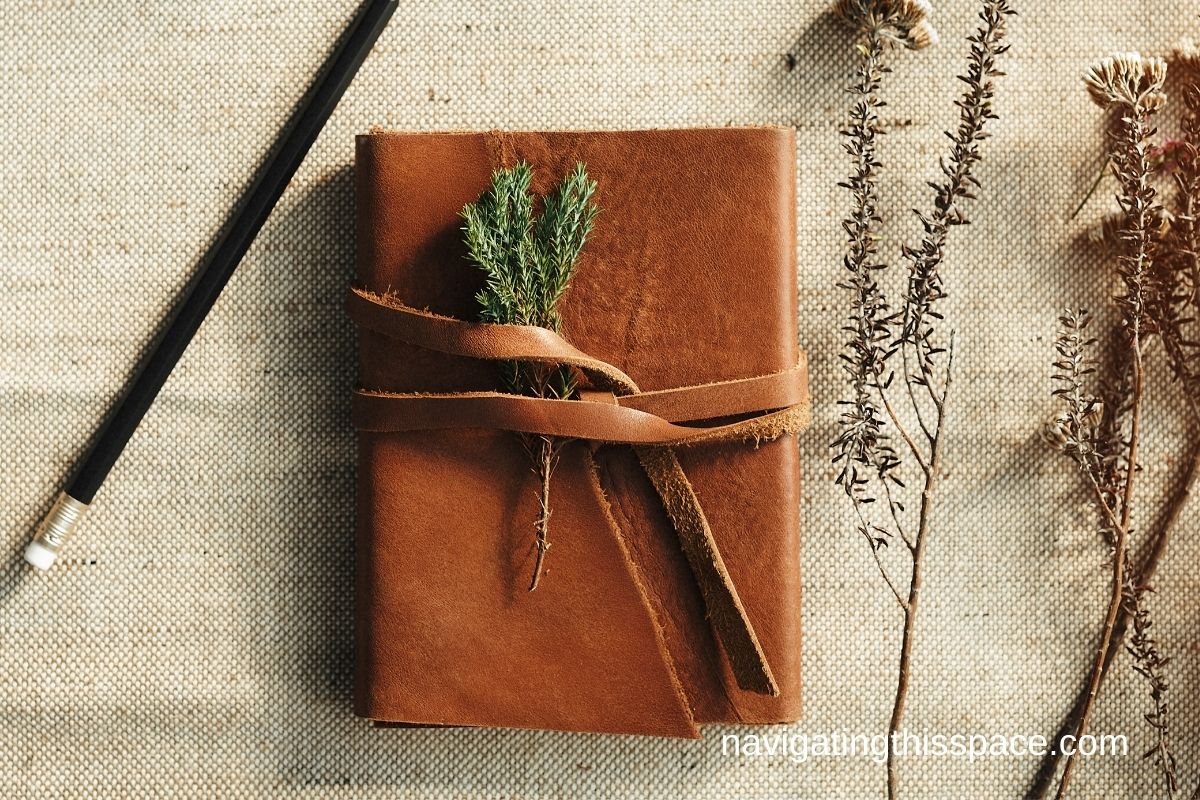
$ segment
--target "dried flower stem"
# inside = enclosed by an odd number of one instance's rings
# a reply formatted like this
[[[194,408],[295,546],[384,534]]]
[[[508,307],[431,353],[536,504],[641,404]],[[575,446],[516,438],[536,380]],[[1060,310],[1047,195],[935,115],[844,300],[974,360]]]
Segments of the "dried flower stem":
[[[1193,434],[1185,469],[1153,529],[1148,546],[1133,574],[1132,580],[1139,586],[1145,587],[1151,585],[1168,547],[1171,536],[1200,476],[1200,437]],[[1048,794],[1064,754],[1064,740],[1074,732],[1083,709],[1091,683],[1090,676],[1088,682],[1081,691],[1074,706],[1053,738],[1055,745],[1044,758],[1035,777],[1029,796],[1040,799]],[[1122,647],[1130,621],[1130,609],[1126,603],[1118,617],[1109,646],[1105,654],[1100,677],[1101,687]]]
[[[1067,450],[1076,459],[1087,478],[1104,517],[1103,526],[1111,529],[1112,556],[1110,596],[1085,694],[1073,731],[1076,742],[1088,732],[1098,693],[1107,668],[1108,656],[1126,597],[1130,526],[1135,493],[1145,385],[1142,338],[1147,331],[1147,310],[1161,300],[1151,282],[1156,245],[1152,223],[1162,211],[1155,201],[1148,142],[1153,133],[1151,117],[1163,105],[1162,84],[1165,78],[1165,66],[1161,61],[1144,59],[1136,54],[1120,54],[1093,67],[1086,80],[1095,100],[1121,114],[1110,136],[1112,169],[1122,189],[1118,200],[1126,222],[1121,236],[1124,247],[1117,266],[1125,291],[1116,298],[1121,309],[1130,382],[1130,424],[1123,484],[1114,492],[1103,488],[1104,475],[1096,469],[1094,441],[1086,428],[1077,428]],[[1065,798],[1079,761],[1076,748],[1067,757],[1055,796],[1057,800]]]
[[[833,461],[841,466],[837,479],[850,500],[877,567],[904,615],[896,689],[887,732],[892,742],[903,724],[912,673],[912,656],[923,583],[924,558],[932,526],[934,505],[943,469],[946,405],[952,376],[954,339],[952,330],[946,344],[936,304],[946,296],[940,272],[950,228],[968,223],[962,202],[973,199],[978,180],[973,176],[988,121],[997,118],[992,109],[998,57],[1005,52],[1006,19],[1015,13],[1006,0],[983,0],[979,27],[969,38],[971,49],[966,74],[960,77],[969,87],[956,104],[961,113],[948,156],[941,161],[942,179],[931,183],[935,192],[932,211],[918,214],[925,233],[919,246],[901,249],[909,268],[903,309],[892,314],[876,277],[888,265],[878,262],[879,217],[876,181],[880,165],[876,155],[881,80],[889,70],[883,63],[888,43],[906,39],[894,33],[912,22],[897,23],[895,15],[918,8],[913,3],[888,0],[842,0],[837,10],[860,30],[858,82],[850,91],[858,98],[852,106],[845,147],[855,166],[849,179],[840,185],[849,190],[854,204],[843,225],[849,242],[843,264],[848,274],[838,286],[850,292],[851,302],[843,366],[849,377],[852,397],[844,402]],[[903,521],[907,512],[897,493],[905,487],[898,474],[905,461],[916,465],[922,478],[916,524],[911,536]],[[894,377],[885,364],[897,352],[901,353],[903,392],[918,429],[911,431],[888,393]],[[880,555],[894,537],[904,542],[909,571],[907,586],[893,578]],[[898,797],[898,773],[894,750],[889,747],[886,766],[888,798]],[[887,515],[877,520],[868,512],[878,495],[887,501]],[[891,444],[893,431],[903,443],[902,453]]]

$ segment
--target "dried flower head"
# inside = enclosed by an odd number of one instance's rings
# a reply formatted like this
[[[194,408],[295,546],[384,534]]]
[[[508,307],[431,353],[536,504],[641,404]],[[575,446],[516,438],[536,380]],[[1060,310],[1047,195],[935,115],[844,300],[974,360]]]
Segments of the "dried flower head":
[[[928,19],[933,10],[929,0],[836,0],[833,7],[834,13],[864,35],[879,36],[894,44],[915,50],[922,49],[938,42],[938,34]]]
[[[1063,416],[1057,416],[1045,422],[1039,430],[1039,435],[1053,450],[1065,452],[1070,439],[1067,421]]]
[[[940,40],[937,31],[927,19],[921,21],[910,29],[906,43],[909,48],[915,50],[924,49],[938,44]]]
[[[1163,90],[1167,72],[1167,62],[1158,57],[1146,57],[1134,52],[1116,54],[1104,58],[1089,68],[1084,77],[1088,90],[1095,102],[1102,107],[1123,106],[1134,110],[1150,112],[1156,111],[1165,104],[1166,96]]]

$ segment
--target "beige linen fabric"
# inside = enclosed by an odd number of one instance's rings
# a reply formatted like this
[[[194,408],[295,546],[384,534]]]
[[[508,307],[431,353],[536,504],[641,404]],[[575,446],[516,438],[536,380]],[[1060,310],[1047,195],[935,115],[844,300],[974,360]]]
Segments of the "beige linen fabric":
[[[354,443],[346,411],[355,374],[352,329],[341,308],[353,258],[352,135],[374,125],[419,129],[576,127],[621,128],[774,123],[798,127],[801,331],[813,365],[815,424],[801,439],[805,468],[805,718],[790,733],[879,732],[891,705],[899,619],[835,486],[827,453],[843,383],[835,360],[844,296],[833,287],[840,270],[843,155],[836,135],[847,103],[848,39],[816,0],[646,0],[405,3],[108,481],[64,563],[42,576],[19,565],[19,550],[304,89],[355,6],[353,1],[2,0],[0,17],[0,523],[0,796],[8,797],[751,798],[869,798],[883,795],[883,769],[864,759],[751,758],[722,755],[719,729],[697,742],[488,730],[374,730],[350,714]],[[1163,49],[1200,28],[1194,2],[1023,2],[984,168],[984,200],[970,229],[956,231],[946,266],[960,348],[945,489],[931,546],[909,721],[913,731],[1050,733],[1080,684],[1104,601],[1103,556],[1070,468],[1041,445],[1035,430],[1049,411],[1047,371],[1055,310],[1069,302],[1100,306],[1107,284],[1096,255],[1072,242],[1084,224],[1065,219],[1098,168],[1099,122],[1078,78],[1091,58],[1115,49]],[[918,227],[906,210],[936,171],[976,2],[946,0],[935,15],[944,43],[933,51],[900,54],[885,113],[889,254]],[[1192,504],[1158,583],[1156,630],[1171,656],[1177,747],[1189,785],[1200,779],[1200,543]],[[1141,716],[1148,701],[1123,659],[1100,703],[1096,729],[1131,735],[1135,755],[1083,762],[1076,797],[1154,797]],[[1020,798],[1037,764],[1031,759],[902,761],[905,796],[913,798]],[[1178,456],[1174,438],[1154,436],[1146,462],[1148,496]],[[1181,420],[1157,416],[1157,430],[1179,431]]]

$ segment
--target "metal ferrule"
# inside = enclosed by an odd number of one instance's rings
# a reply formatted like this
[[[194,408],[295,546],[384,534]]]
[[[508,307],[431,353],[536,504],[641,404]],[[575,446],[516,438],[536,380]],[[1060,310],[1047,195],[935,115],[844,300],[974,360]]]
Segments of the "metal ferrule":
[[[38,545],[56,557],[77,528],[88,506],[65,492],[61,492],[48,512],[36,529],[33,539],[33,545]]]

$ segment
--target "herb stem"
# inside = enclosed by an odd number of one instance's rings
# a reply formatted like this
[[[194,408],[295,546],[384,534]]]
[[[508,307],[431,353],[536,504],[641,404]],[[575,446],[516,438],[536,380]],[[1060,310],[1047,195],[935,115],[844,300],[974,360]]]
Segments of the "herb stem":
[[[559,331],[562,319],[558,307],[570,284],[581,253],[592,230],[597,210],[592,198],[598,186],[588,176],[584,163],[577,163],[569,175],[541,201],[538,215],[532,189],[533,169],[523,161],[511,168],[495,170],[490,187],[462,211],[463,229],[469,257],[484,273],[485,284],[476,297],[483,322],[524,325]],[[522,436],[522,441],[538,478],[538,516],[535,526],[536,559],[528,590],[535,591],[543,574],[549,539],[551,477],[563,440],[548,436]],[[505,362],[502,373],[510,393],[555,400],[572,400],[576,391],[576,374],[569,368],[538,363]]]
[[[539,514],[536,526],[536,558],[528,591],[533,592],[537,587],[543,572],[544,560],[549,549],[550,494],[551,478],[554,467],[556,443],[550,436],[539,437],[540,456],[537,461],[537,471],[540,483],[539,504]]]

